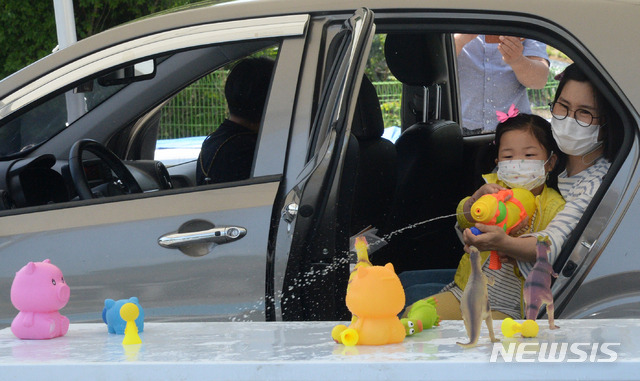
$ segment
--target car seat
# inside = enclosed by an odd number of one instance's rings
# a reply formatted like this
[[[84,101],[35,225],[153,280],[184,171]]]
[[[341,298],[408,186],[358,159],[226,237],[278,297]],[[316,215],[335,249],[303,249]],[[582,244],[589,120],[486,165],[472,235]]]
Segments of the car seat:
[[[385,45],[385,55],[389,69],[404,86],[421,86],[425,91],[424,101],[425,106],[421,113],[422,118],[404,131],[395,143],[397,154],[397,185],[390,213],[380,234],[390,236],[387,245],[371,257],[374,264],[392,263],[398,273],[410,269],[455,268],[462,252],[462,246],[454,231],[455,218],[451,217],[423,224],[402,231],[398,231],[431,218],[455,213],[457,204],[463,195],[459,185],[459,180],[463,165],[463,145],[461,129],[456,122],[440,118],[440,85],[446,83],[449,77],[445,57],[444,38],[442,34],[425,33],[421,34],[387,34]],[[428,87],[436,88],[435,107],[429,108]],[[407,107],[407,102],[403,102],[403,107]]]
[[[380,227],[387,218],[395,190],[397,171],[396,149],[393,143],[382,137],[384,130],[384,124],[378,96],[375,88],[365,74],[362,81],[350,133],[358,140],[359,150],[358,164],[355,181],[355,190],[351,216],[350,231],[351,235],[355,234],[370,225],[374,227]]]
[[[344,260],[349,250],[350,237],[354,235],[370,225],[379,226],[387,217],[395,187],[396,165],[396,156],[394,144],[382,137],[384,126],[378,97],[374,86],[365,75],[362,80],[352,121],[351,133],[347,141],[336,208],[336,261]],[[341,293],[335,306],[345,306],[344,299],[345,294]],[[344,308],[340,317],[348,319],[348,311]],[[345,283],[349,274],[343,274]]]

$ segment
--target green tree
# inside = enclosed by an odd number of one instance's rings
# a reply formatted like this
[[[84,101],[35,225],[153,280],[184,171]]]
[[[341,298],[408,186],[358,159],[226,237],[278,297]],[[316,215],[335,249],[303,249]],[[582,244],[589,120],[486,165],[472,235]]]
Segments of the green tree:
[[[0,44],[0,78],[3,78],[30,63],[50,53],[56,45],[56,33],[53,6],[53,1],[38,0],[31,2],[8,0],[3,0],[0,4]]]
[[[374,82],[393,80],[392,76],[387,66],[384,51],[384,47],[386,36],[386,34],[376,34],[373,39],[369,55],[368,62],[365,72],[371,81]]]
[[[57,45],[57,40],[53,0],[36,0],[32,1],[16,0],[1,0],[0,5],[0,59],[0,79],[5,77],[31,63],[51,53],[52,49]],[[78,39],[82,39],[128,21],[157,12],[171,8],[195,2],[195,0],[74,0],[74,12]]]

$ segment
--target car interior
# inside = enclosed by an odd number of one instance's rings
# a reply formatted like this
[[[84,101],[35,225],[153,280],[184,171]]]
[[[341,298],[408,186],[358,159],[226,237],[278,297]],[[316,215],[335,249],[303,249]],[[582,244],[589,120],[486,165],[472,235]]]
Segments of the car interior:
[[[153,160],[162,107],[170,100],[165,99],[166,88],[182,89],[208,73],[248,55],[278,44],[274,39],[248,42],[208,47],[155,58],[154,74],[124,81],[108,80],[125,69],[119,69],[90,78],[66,92],[55,94],[34,107],[17,113],[8,121],[3,120],[2,135],[12,137],[1,141],[0,153],[4,159],[0,164],[0,171],[7,173],[6,178],[0,178],[0,210],[10,211],[22,208],[37,208],[54,203],[127,195],[131,193],[145,193],[195,186],[195,159],[173,167],[171,176],[162,161]],[[79,128],[96,139],[72,139],[77,143],[70,149],[63,144],[70,139],[62,139],[59,147],[50,137],[75,133],[64,127],[71,122],[83,125],[82,116],[89,110],[96,119],[122,125],[112,136],[103,136],[106,132],[100,129],[100,122]],[[85,103],[74,119],[72,110],[65,110],[65,99],[81,93]],[[48,142],[49,153],[33,157],[24,156],[35,149]],[[138,107],[128,107],[122,99],[140,98],[139,94],[145,94]],[[189,66],[193,69],[176,72],[175,67]],[[111,97],[117,93],[130,93],[120,97]],[[107,141],[104,145],[97,141]]]
[[[459,121],[456,63],[449,60],[456,55],[450,33],[423,31],[399,31],[395,28],[380,27],[378,36],[384,36],[385,64],[393,78],[402,83],[399,115],[401,134],[394,143],[382,137],[385,129],[379,96],[370,78],[365,74],[360,87],[343,164],[338,202],[336,252],[348,251],[350,237],[370,227],[378,228],[378,237],[384,237],[387,244],[375,250],[371,257],[373,264],[393,263],[397,272],[422,269],[455,269],[464,249],[454,229],[456,207],[460,199],[472,193],[481,183],[481,174],[493,170],[492,135],[463,136]],[[160,89],[174,88],[174,96],[202,77],[242,58],[279,44],[278,40],[265,40],[212,46],[155,58],[155,66],[152,73],[124,85],[103,80],[113,77],[111,73],[102,73],[79,84],[67,93],[60,93],[29,111],[17,115],[0,129],[0,152],[6,159],[0,162],[0,172],[8,175],[0,178],[0,212],[13,213],[16,209],[35,210],[48,204],[105,197],[121,200],[131,193],[177,192],[195,186],[195,159],[168,165],[154,158],[163,109],[170,101]],[[77,132],[63,129],[67,119],[53,112],[70,92],[90,94],[95,98],[92,107],[95,124],[83,126],[82,135],[91,135],[104,144],[74,136]],[[52,152],[27,159],[22,157],[57,134],[67,134],[65,141],[77,141],[67,155],[68,147],[51,145]],[[49,120],[44,136],[33,136],[29,125],[35,120]],[[99,129],[101,123],[120,124],[121,128],[109,137]],[[139,99],[137,107],[130,107],[117,97],[110,97],[117,92],[129,93],[126,99]],[[5,134],[19,139],[7,141],[1,138]],[[84,124],[81,114],[74,123]],[[175,70],[189,66],[192,70]]]
[[[355,190],[342,192],[337,207],[341,209],[351,204],[351,213],[338,220],[338,226],[349,226],[348,234],[342,228],[338,242],[373,227],[386,242],[378,247],[371,246],[373,252],[370,257],[374,265],[382,265],[391,262],[397,272],[426,269],[450,269],[451,279],[443,279],[440,273],[431,285],[441,287],[453,280],[453,274],[464,251],[463,246],[454,228],[456,206],[461,199],[473,193],[483,182],[481,175],[495,170],[495,150],[492,133],[464,136],[458,122],[458,96],[454,62],[449,62],[446,58],[456,56],[450,33],[432,32],[398,32],[394,27],[387,33],[381,26],[377,36],[384,35],[384,54],[388,69],[393,77],[402,83],[401,120],[401,134],[391,146],[380,137],[381,109],[381,103],[369,85],[371,81],[365,74],[361,86],[353,122],[341,179],[344,188]],[[578,234],[573,234],[554,265],[555,270],[570,278],[576,267],[568,258],[578,239]],[[598,202],[596,196],[577,228],[583,230]],[[550,115],[546,109],[538,107],[533,111],[548,119]],[[545,104],[553,100],[553,89],[548,95]],[[601,188],[600,198],[606,189],[606,180]],[[352,252],[352,266],[356,257]]]

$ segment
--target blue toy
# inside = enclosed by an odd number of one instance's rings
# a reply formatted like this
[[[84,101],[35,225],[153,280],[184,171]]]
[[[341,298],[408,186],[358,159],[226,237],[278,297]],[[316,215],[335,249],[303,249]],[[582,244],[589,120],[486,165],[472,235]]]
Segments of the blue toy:
[[[112,333],[124,335],[127,322],[120,316],[120,308],[127,303],[133,303],[138,307],[139,313],[138,317],[134,320],[139,332],[143,332],[144,324],[144,312],[142,306],[140,305],[137,297],[132,297],[128,299],[123,299],[116,301],[112,299],[105,299],[105,306],[102,313],[102,319],[107,324],[109,333]]]

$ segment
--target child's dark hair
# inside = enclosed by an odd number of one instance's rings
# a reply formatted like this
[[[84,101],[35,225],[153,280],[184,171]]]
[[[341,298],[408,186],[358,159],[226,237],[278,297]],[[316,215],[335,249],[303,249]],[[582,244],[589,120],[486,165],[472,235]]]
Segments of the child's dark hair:
[[[509,118],[503,122],[498,124],[496,128],[495,135],[496,152],[499,152],[500,142],[502,136],[505,132],[516,130],[523,131],[527,131],[531,133],[547,152],[547,160],[552,152],[556,154],[558,158],[552,171],[550,171],[546,184],[554,189],[558,190],[558,174],[563,170],[565,163],[565,155],[559,149],[553,137],[550,123],[542,117],[532,114],[521,113],[516,116]]]

